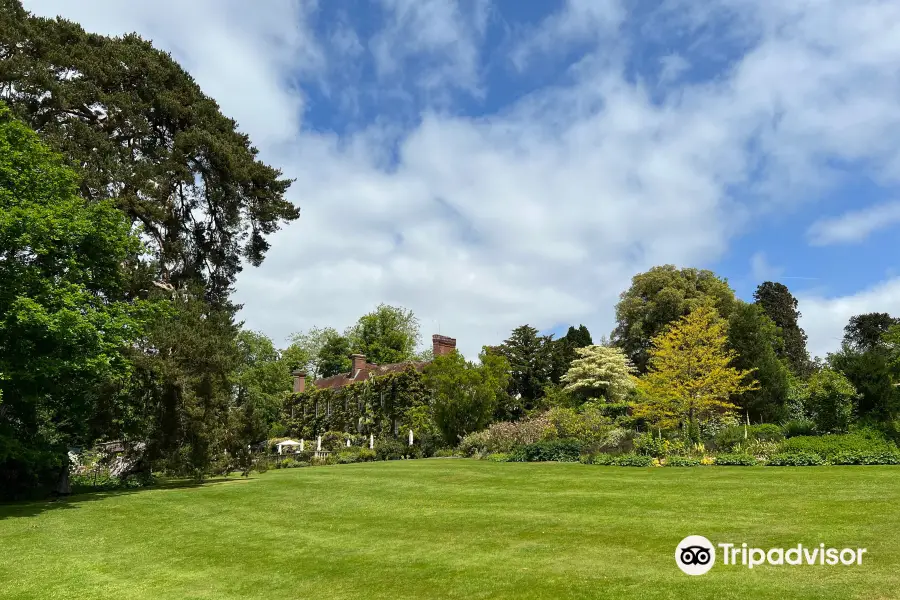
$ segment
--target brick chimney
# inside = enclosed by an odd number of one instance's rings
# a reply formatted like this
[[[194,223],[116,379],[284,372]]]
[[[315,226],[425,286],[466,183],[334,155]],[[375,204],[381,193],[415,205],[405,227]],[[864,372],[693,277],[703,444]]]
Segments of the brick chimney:
[[[299,370],[295,370],[292,372],[293,378],[293,393],[303,393],[305,390],[306,376],[306,372]]]
[[[352,354],[350,358],[352,363],[350,377],[355,378],[359,370],[365,368],[366,362],[365,355],[361,354]]]
[[[432,336],[433,342],[433,354],[435,357],[445,355],[450,353],[456,349],[456,339],[436,334]]]

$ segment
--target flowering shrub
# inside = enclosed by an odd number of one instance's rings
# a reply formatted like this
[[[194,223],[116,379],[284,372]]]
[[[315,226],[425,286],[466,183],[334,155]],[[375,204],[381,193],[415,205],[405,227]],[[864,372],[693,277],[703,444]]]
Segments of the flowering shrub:
[[[459,452],[466,456],[472,456],[478,453],[483,454],[500,452],[505,453],[511,452],[518,447],[537,442],[555,436],[549,420],[544,417],[538,417],[517,422],[504,422],[494,423],[487,429],[465,436],[459,445]]]

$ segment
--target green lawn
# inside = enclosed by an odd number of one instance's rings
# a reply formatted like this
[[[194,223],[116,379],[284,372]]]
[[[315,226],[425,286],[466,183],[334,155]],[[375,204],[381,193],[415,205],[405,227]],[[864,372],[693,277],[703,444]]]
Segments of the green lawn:
[[[554,598],[822,598],[875,600],[900,597],[900,467],[876,467],[643,469],[559,464],[517,464],[435,459],[271,471],[245,480],[234,478],[200,486],[77,496],[62,502],[0,506],[0,597],[20,599],[251,599]],[[674,560],[675,545],[687,534],[763,547],[824,544],[868,548],[862,566],[730,567],[718,564],[706,575],[692,578],[679,572]]]

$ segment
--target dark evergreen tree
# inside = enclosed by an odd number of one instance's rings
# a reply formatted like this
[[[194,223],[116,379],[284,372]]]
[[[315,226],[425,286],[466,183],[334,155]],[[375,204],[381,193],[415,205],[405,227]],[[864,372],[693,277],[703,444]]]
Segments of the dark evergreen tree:
[[[779,357],[786,361],[793,373],[799,376],[808,375],[811,371],[811,364],[806,345],[807,338],[805,333],[799,325],[800,313],[797,308],[798,301],[784,284],[773,282],[765,282],[760,284],[754,294],[755,302],[764,310],[766,315],[780,328],[783,341],[783,346],[779,352]]]
[[[249,140],[170,55],[134,34],[115,38],[86,33],[78,24],[63,20],[31,17],[17,0],[0,0],[0,97],[52,147],[63,154],[80,173],[80,195],[91,200],[110,198],[146,236],[159,280],[179,288],[188,283],[202,283],[208,300],[224,306],[243,261],[258,266],[269,246],[266,237],[286,222],[298,218],[298,210],[283,196],[290,184],[277,170],[260,162]]]
[[[752,377],[759,382],[758,389],[747,391],[736,398],[736,403],[748,414],[752,421],[778,422],[786,416],[786,405],[790,384],[790,375],[788,367],[778,356],[783,344],[779,329],[758,305],[738,302],[735,306],[729,318],[728,335],[728,346],[737,354],[730,365],[740,370],[752,371]]]
[[[849,348],[861,352],[867,352],[882,346],[884,334],[894,325],[900,323],[900,319],[895,318],[887,313],[867,313],[851,317],[848,324],[844,329],[844,342]]]
[[[510,337],[495,350],[506,359],[510,366],[510,378],[508,388],[509,399],[506,406],[501,406],[497,417],[517,419],[524,416],[526,412],[536,407],[544,394],[544,388],[550,384],[553,366],[554,346],[552,336],[541,336],[536,328],[525,324],[513,330]]]

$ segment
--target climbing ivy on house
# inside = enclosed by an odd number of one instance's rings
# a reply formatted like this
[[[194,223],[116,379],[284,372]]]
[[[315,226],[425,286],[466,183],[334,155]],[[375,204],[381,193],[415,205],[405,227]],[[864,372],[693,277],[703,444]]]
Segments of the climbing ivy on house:
[[[309,439],[329,431],[340,431],[353,434],[372,435],[379,438],[407,435],[411,428],[417,438],[424,434],[421,416],[422,412],[430,410],[431,391],[425,386],[422,374],[410,366],[405,371],[374,377],[336,389],[313,389],[291,396],[285,406],[286,413],[285,418],[290,434],[294,436]]]

